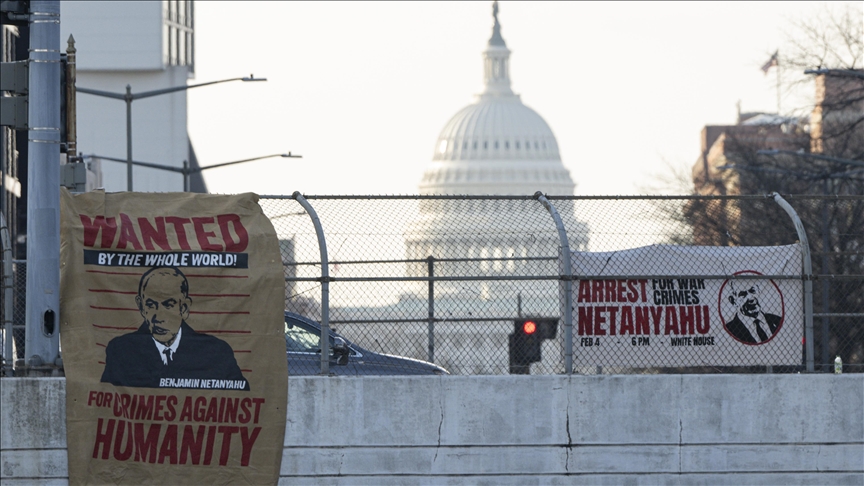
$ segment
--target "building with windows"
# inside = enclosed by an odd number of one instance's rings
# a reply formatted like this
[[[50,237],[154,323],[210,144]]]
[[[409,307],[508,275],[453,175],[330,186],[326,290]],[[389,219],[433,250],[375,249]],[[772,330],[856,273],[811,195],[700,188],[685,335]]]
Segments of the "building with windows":
[[[71,34],[76,41],[77,57],[77,86],[122,94],[129,85],[133,93],[185,85],[194,75],[194,2],[190,0],[109,2],[61,1],[61,38],[64,44]],[[185,91],[133,101],[131,111],[133,159],[181,168],[186,160],[194,167],[197,163],[187,132],[187,103]],[[78,151],[84,154],[127,159],[126,108],[124,101],[79,92],[77,96],[77,117]],[[183,191],[182,174],[143,167],[133,167],[133,190],[138,191]],[[94,157],[87,160],[97,172],[101,167],[101,185],[108,191],[125,191],[127,187],[127,165]],[[196,173],[190,181],[193,192],[207,192],[200,173]]]
[[[701,153],[691,170],[695,193],[701,195],[767,194],[774,191],[784,194],[861,194],[861,184],[854,167],[843,160],[858,164],[864,147],[864,70],[824,69],[814,77],[815,103],[809,116],[801,117],[782,116],[771,113],[739,113],[736,125],[707,125],[701,132]],[[692,205],[684,211],[693,229],[693,241],[700,245],[739,245],[743,241],[731,239],[730,234],[741,235],[743,222],[764,219],[761,214],[749,214],[735,202],[716,200]],[[749,240],[751,244],[777,244],[766,235],[762,240]],[[765,152],[777,151],[773,155]]]

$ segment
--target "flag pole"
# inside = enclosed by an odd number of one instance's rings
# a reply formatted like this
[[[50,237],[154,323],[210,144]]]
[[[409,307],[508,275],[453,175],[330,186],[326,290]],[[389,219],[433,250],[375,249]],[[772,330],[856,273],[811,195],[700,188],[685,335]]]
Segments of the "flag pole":
[[[776,80],[777,112],[778,116],[781,116],[781,65],[779,61],[779,50],[775,52],[776,61],[775,59],[776,73]]]

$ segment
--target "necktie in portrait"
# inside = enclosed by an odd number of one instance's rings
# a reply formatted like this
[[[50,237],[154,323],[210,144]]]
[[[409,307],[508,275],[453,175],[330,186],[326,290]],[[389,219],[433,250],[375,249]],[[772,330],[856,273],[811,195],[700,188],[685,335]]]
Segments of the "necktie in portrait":
[[[761,325],[762,323],[759,319],[755,319],[754,322],[758,336],[760,342],[764,342],[768,339],[768,335]]]

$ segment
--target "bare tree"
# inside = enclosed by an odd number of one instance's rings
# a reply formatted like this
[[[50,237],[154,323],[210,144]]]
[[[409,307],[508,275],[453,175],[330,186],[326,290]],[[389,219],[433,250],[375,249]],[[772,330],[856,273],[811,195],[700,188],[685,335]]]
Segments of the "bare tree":
[[[864,68],[864,36],[862,32],[862,6],[858,4],[841,6],[827,5],[818,15],[802,20],[791,21],[786,46],[780,49],[779,62],[783,67],[789,89],[809,89],[815,94],[812,106],[795,109],[796,116],[777,117],[761,124],[753,120],[726,127],[706,127],[704,134],[709,140],[690,177],[693,193],[705,196],[765,195],[775,191],[785,195],[802,219],[809,238],[817,281],[814,285],[817,320],[815,340],[816,361],[826,369],[837,354],[856,371],[864,371],[864,326],[859,325],[864,315]],[[787,215],[769,198],[728,199],[704,197],[691,200],[677,208],[665,211],[665,216],[678,225],[684,221],[689,231],[670,237],[670,242],[722,246],[791,244],[797,240],[797,235]]]

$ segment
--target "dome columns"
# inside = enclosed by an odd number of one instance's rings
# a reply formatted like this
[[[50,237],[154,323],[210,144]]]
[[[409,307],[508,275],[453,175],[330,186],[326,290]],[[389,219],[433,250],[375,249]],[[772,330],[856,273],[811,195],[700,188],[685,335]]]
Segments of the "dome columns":
[[[511,52],[507,47],[490,45],[483,54],[484,58],[484,78],[485,88],[483,92],[484,95],[513,95],[509,74],[509,57]]]

